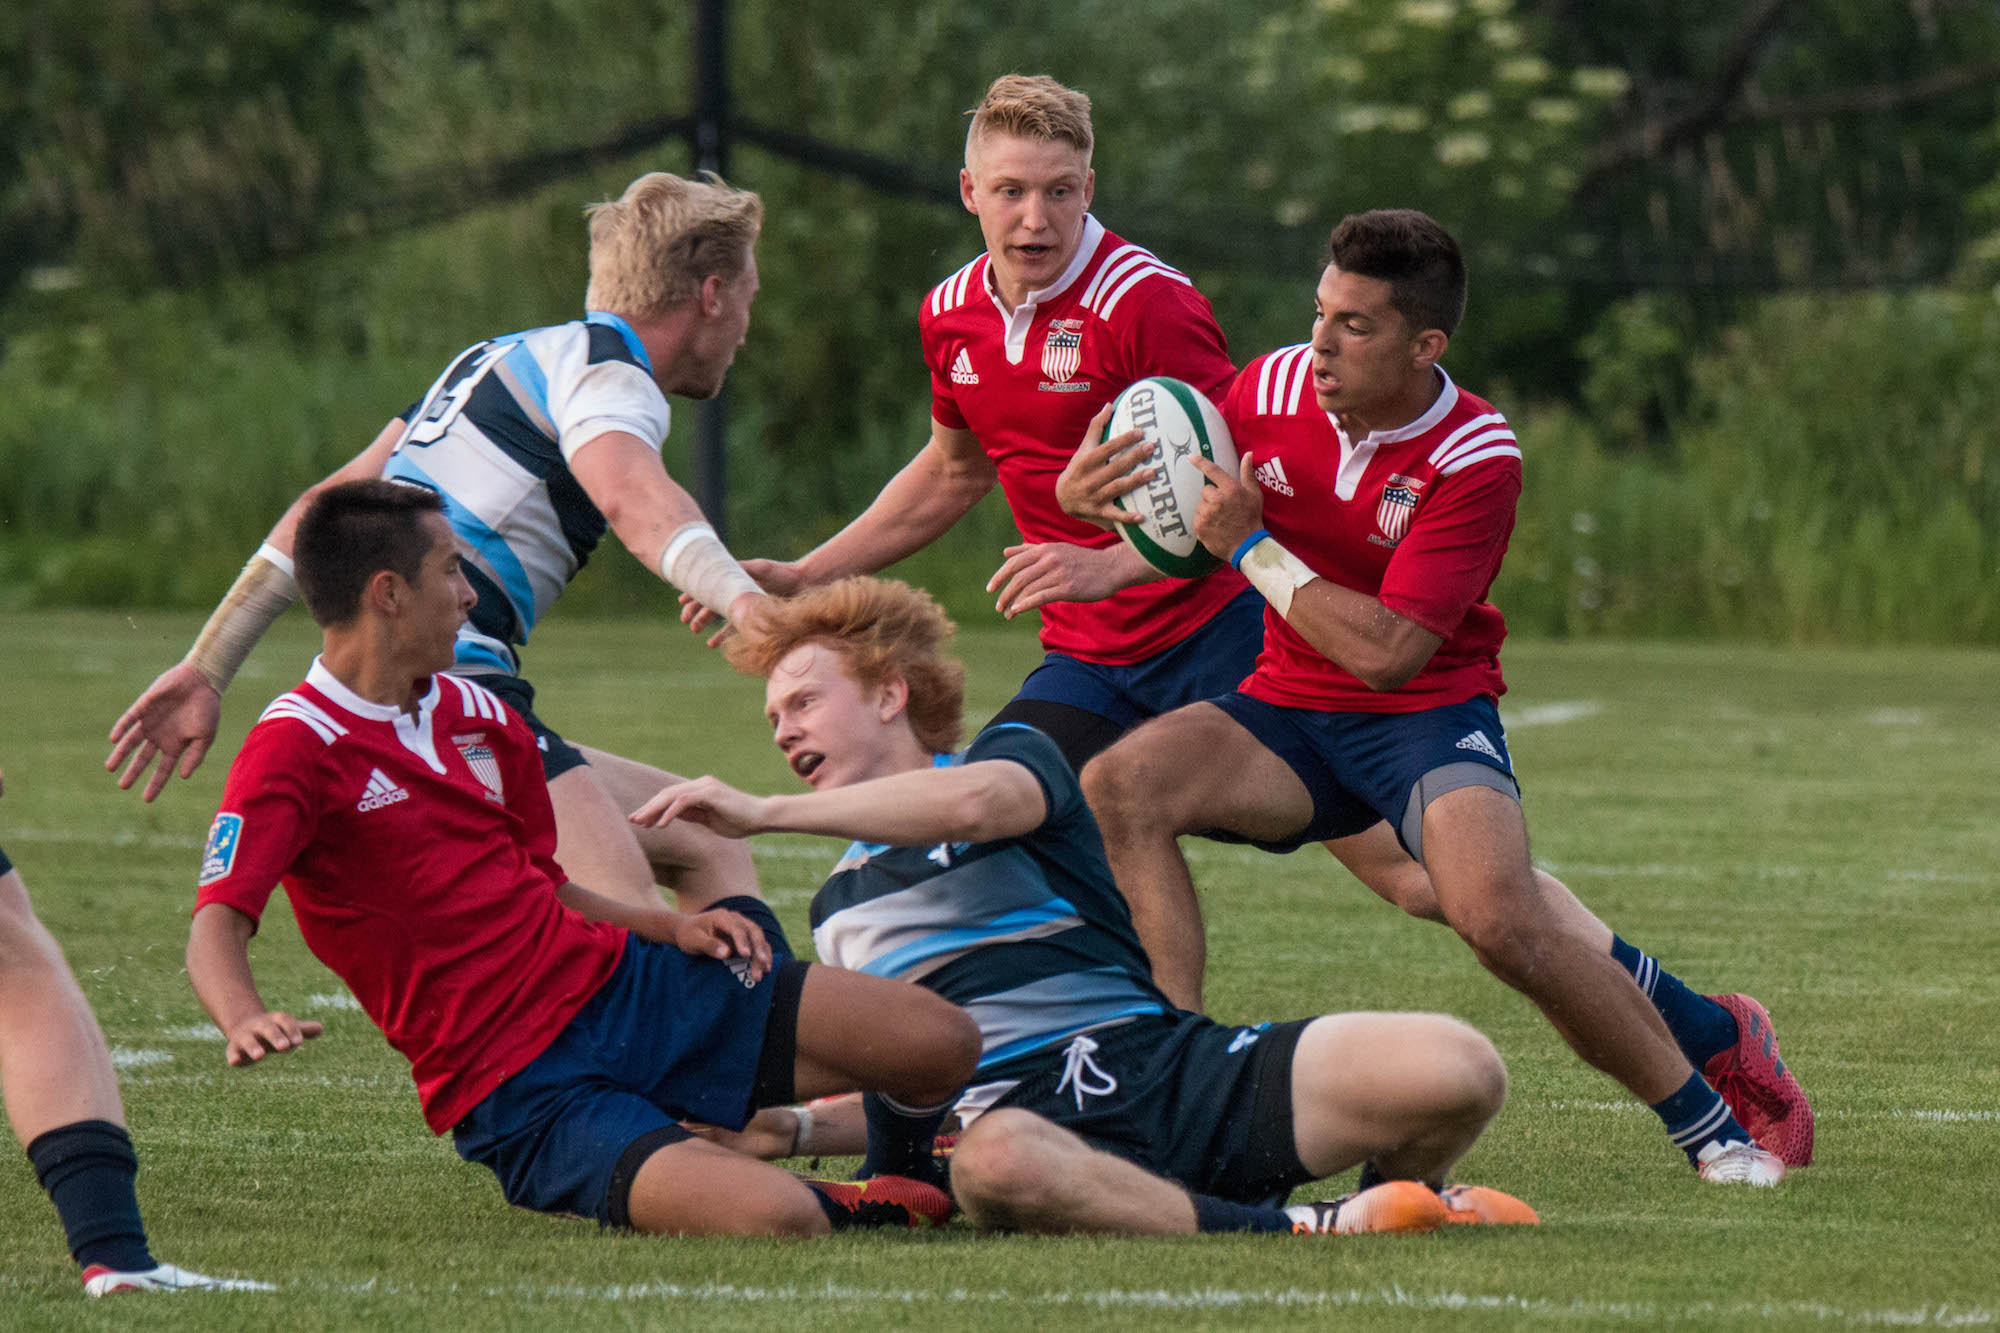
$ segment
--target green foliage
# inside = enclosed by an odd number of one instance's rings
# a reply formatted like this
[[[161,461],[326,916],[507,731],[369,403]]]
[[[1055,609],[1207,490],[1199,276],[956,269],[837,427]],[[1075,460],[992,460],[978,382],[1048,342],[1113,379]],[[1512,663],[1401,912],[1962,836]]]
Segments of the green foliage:
[[[1667,439],[1667,457],[1607,449],[1604,434],[1570,412],[1528,412],[1522,437],[1527,477],[1519,528],[1495,597],[1514,623],[1553,633],[1721,634],[1794,640],[2000,642],[2000,353],[2000,303],[1985,295],[1920,292],[1900,295],[1788,296],[1763,302],[1688,368],[1686,423]],[[1644,389],[1627,371],[1646,362],[1644,339],[1629,341],[1624,361],[1606,361],[1603,385]],[[1658,330],[1642,301],[1616,327]]]

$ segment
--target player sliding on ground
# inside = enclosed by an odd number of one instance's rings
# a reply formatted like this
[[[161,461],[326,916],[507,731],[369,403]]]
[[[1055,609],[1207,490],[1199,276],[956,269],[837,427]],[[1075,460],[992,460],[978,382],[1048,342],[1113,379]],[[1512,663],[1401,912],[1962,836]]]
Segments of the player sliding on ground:
[[[220,697],[258,639],[296,596],[292,567],[293,532],[307,502],[323,486],[383,475],[416,481],[442,492],[480,601],[457,639],[454,670],[474,676],[523,716],[536,735],[559,830],[558,858],[598,891],[638,906],[658,902],[654,881],[671,886],[683,911],[756,891],[755,873],[743,849],[687,828],[637,841],[623,816],[670,776],[653,767],[570,743],[540,721],[518,655],[534,628],[609,529],[645,567],[724,615],[758,591],[660,461],[672,393],[704,400],[717,394],[746,332],[758,280],[754,251],[763,215],[757,195],[654,172],[635,180],[620,199],[592,208],[585,319],[482,341],[460,354],[404,417],[391,421],[364,451],[291,504],[203,630],[185,660],[161,675],[115,723],[108,766],[128,788],[159,760],[143,794],[151,801],[176,769],[190,775],[218,732]]]
[[[159,1261],[151,1254],[134,1189],[138,1161],[127,1131],[117,1078],[104,1037],[56,941],[35,917],[23,879],[0,850],[0,1098],[41,1184],[54,1203],[88,1295],[195,1290],[270,1291],[270,1285],[246,1280],[214,1278]]]
[[[945,650],[952,625],[929,597],[900,583],[851,578],[761,606],[724,648],[737,668],[767,678],[766,711],[777,745],[812,793],[758,798],[707,777],[667,788],[632,816],[636,822],[698,821],[731,838],[786,830],[857,838],[813,903],[814,940],[823,958],[949,998],[977,1018],[983,1044],[976,1081],[956,1107],[974,1120],[952,1157],[950,1188],[979,1227],[1148,1234],[1224,1231],[1420,1231],[1451,1221],[1534,1221],[1527,1205],[1491,1189],[1438,1186],[1503,1104],[1506,1071],[1489,1041],[1460,1021],[1434,1014],[1347,1014],[1235,1027],[1176,1009],[1154,984],[1072,771],[1051,739],[1024,724],[989,727],[959,754],[963,669]],[[926,1171],[942,1105],[923,1123],[913,1108],[869,1098],[868,1169],[906,1174]],[[1281,1206],[1292,1188],[1368,1162],[1362,1190],[1335,1202]]]
[[[326,489],[297,524],[296,577],[325,642],[305,682],[267,707],[232,767],[205,856],[187,956],[189,976],[236,1066],[297,1049],[321,1029],[268,1006],[255,988],[246,949],[270,894],[282,879],[306,943],[341,978],[393,1046],[410,1060],[426,1121],[467,1159],[491,1168],[510,1203],[657,1233],[818,1234],[849,1225],[942,1220],[950,1203],[937,1189],[912,1181],[815,1183],[691,1137],[681,1119],[738,1127],[759,1107],[809,1095],[877,1089],[916,1109],[944,1103],[973,1071],[979,1035],[967,1015],[921,989],[791,959],[777,921],[757,898],[733,898],[695,916],[614,902],[571,882],[553,856],[557,834],[531,728],[482,685],[449,674],[455,637],[474,601],[440,497],[424,489],[379,479]]]
[[[1812,1156],[1812,1109],[1778,1056],[1767,1013],[1749,996],[1698,996],[1595,918],[1560,884],[1532,868],[1519,792],[1497,713],[1504,620],[1486,598],[1511,534],[1521,482],[1521,453],[1503,416],[1453,383],[1437,363],[1465,308],[1465,269],[1455,240],[1425,214],[1391,209],[1349,216],[1333,232],[1309,341],[1251,361],[1221,407],[1243,461],[1236,477],[1208,463],[1194,530],[1206,548],[1240,567],[1267,600],[1263,656],[1239,689],[1147,722],[1092,761],[1082,776],[1114,870],[1164,990],[1182,1004],[1199,1005],[1206,949],[1199,905],[1176,835],[1200,831],[1282,851],[1387,824],[1429,873],[1429,892],[1401,900],[1408,910],[1447,921],[1496,975],[1532,999],[1578,1053],[1652,1107],[1705,1180],[1769,1186]]]

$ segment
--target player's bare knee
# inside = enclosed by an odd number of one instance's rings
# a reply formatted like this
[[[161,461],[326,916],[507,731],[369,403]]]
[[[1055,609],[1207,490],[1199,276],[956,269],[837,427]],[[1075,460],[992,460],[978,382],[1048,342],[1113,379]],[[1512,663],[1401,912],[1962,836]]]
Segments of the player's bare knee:
[[[986,1112],[960,1137],[952,1155],[951,1189],[962,1210],[978,1226],[1016,1226],[1046,1203],[1055,1185],[1053,1126],[1042,1118],[1024,1110],[1005,1108]]]
[[[34,914],[17,876],[10,872],[0,883],[12,882],[6,887],[12,891],[0,891],[0,977],[20,978],[37,971],[54,970],[68,971],[59,945]]]
[[[1452,1099],[1464,1118],[1483,1124],[1492,1119],[1501,1109],[1507,1095],[1507,1074],[1504,1061],[1488,1037],[1456,1018],[1438,1016],[1438,1026],[1434,1037],[1439,1068],[1448,1071],[1456,1090]]]

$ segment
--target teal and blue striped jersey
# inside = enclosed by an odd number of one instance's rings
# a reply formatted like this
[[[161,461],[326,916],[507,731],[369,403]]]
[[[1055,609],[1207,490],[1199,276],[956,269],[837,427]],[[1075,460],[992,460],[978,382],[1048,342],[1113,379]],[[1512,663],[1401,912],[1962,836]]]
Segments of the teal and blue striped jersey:
[[[1019,762],[1039,780],[1048,803],[1045,821],[1030,833],[986,842],[907,847],[854,843],[812,903],[810,919],[819,958],[836,966],[920,983],[966,1009],[977,1020],[983,1043],[979,1077],[986,1082],[1019,1077],[1036,1069],[1049,1050],[1072,1036],[1138,1016],[1174,1012],[1152,980],[1147,959],[1108,868],[1099,832],[1073,772],[1052,741],[1031,727],[1007,723],[981,733],[963,753],[938,758],[939,766],[993,760]]]
[[[592,312],[583,320],[493,338],[462,351],[407,416],[408,422],[383,475],[438,490],[466,558],[465,571],[480,598],[457,643],[457,670],[518,674],[517,649],[587,559],[607,530],[605,518],[571,473],[569,463],[578,447],[610,431],[630,433],[657,450],[667,435],[670,411],[636,331],[616,314]]]

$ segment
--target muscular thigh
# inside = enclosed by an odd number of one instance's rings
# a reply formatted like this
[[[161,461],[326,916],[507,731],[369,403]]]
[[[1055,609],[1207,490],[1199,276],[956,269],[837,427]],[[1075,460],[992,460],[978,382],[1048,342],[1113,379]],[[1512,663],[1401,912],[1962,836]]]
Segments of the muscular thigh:
[[[665,786],[684,780],[681,776],[653,766],[589,746],[576,746],[589,762],[588,770],[621,821]],[[680,820],[661,828],[637,829],[625,822],[623,826],[626,836],[634,837],[651,865],[664,869],[704,866],[715,853],[716,844],[723,840],[704,828]]]
[[[1314,816],[1313,798],[1292,768],[1237,722],[1211,703],[1202,701],[1144,723],[1093,762],[1090,773],[1129,800],[1142,800],[1170,812],[1177,833],[1223,830],[1251,839],[1277,841],[1300,831]]]

